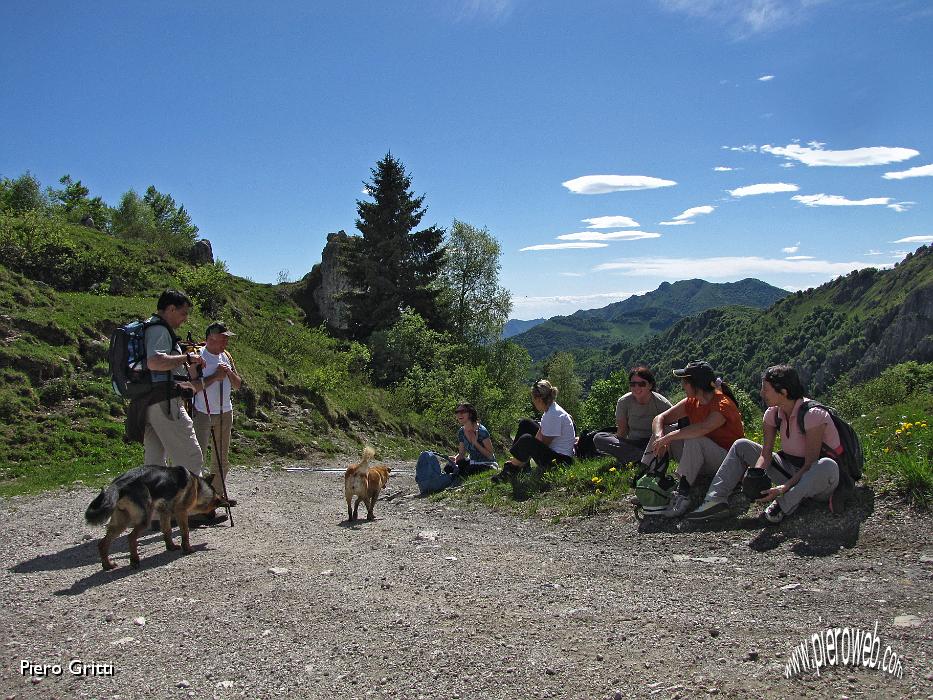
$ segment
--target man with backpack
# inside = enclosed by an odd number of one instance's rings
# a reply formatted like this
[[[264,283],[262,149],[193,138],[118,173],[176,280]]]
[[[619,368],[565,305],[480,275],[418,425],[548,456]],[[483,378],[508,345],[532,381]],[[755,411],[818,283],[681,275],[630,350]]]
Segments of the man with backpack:
[[[145,464],[165,465],[168,458],[173,465],[182,466],[197,475],[201,475],[203,457],[194,429],[193,421],[184,407],[184,399],[204,390],[204,378],[192,378],[194,371],[205,363],[197,353],[184,353],[175,332],[188,318],[192,304],[185,294],[176,290],[165,290],[157,300],[157,312],[144,323],[145,375],[137,383],[149,382],[145,393],[133,399],[128,410],[128,435],[133,435],[131,422],[138,421],[137,428],[141,428]]]

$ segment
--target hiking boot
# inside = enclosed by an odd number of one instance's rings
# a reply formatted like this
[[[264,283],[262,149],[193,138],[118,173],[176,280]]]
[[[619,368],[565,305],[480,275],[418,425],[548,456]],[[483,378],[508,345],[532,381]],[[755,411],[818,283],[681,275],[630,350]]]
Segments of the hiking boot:
[[[773,500],[762,513],[763,518],[770,524],[779,524],[784,519],[785,515],[780,506],[777,500]]]
[[[668,518],[676,518],[681,517],[686,513],[689,508],[689,496],[675,492],[671,497],[671,501],[667,508],[660,514]]]
[[[706,500],[697,508],[685,516],[687,520],[696,521],[701,521],[718,519],[726,517],[731,512],[727,502],[714,500]]]

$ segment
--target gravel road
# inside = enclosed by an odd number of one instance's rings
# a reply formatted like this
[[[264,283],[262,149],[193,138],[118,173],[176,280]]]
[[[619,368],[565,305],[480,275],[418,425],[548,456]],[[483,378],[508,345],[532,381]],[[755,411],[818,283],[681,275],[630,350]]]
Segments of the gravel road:
[[[85,487],[0,501],[3,526],[0,616],[3,632],[0,698],[458,698],[484,700],[530,698],[749,698],[933,697],[933,530],[929,519],[861,492],[858,505],[839,518],[812,508],[774,529],[742,521],[698,527],[636,520],[629,511],[555,524],[455,506],[417,496],[409,464],[398,464],[373,522],[347,524],[339,472],[286,472],[279,465],[233,472],[230,493],[239,498],[234,529],[224,524],[192,530],[193,556],[166,551],[157,532],[141,538],[141,569],[129,568],[125,535],[114,543],[115,572],[102,572],[95,545],[103,529],[85,525],[82,514],[95,493]],[[900,679],[882,670],[835,666],[785,679],[791,648],[830,626],[873,631],[876,623],[881,657],[889,646],[903,669]],[[37,673],[46,664],[45,677],[21,671],[24,661]]]

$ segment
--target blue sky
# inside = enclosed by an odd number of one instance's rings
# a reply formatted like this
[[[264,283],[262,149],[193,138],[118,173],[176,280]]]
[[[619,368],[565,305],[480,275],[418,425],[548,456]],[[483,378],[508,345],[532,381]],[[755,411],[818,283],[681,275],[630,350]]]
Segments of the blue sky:
[[[502,243],[502,283],[513,292],[514,318],[556,315],[600,306],[681,278],[733,281],[750,275],[792,290],[816,285],[859,266],[891,264],[933,237],[933,4],[927,0],[668,0],[568,2],[520,0],[427,0],[251,3],[227,2],[2,3],[0,11],[0,175],[14,177],[29,169],[46,186],[67,172],[115,205],[124,191],[153,185],[182,203],[233,273],[270,283],[284,270],[296,280],[318,262],[328,231],[355,231],[356,201],[374,163],[389,150],[404,162],[429,208],[425,222],[447,227],[456,218],[487,229]]]

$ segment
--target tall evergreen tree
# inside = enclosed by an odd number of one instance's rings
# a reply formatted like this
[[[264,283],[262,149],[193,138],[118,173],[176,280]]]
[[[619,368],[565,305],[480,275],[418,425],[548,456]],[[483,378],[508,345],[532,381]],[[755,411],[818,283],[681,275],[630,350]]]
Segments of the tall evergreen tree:
[[[402,309],[409,308],[419,314],[433,329],[445,328],[446,322],[436,283],[444,258],[443,240],[444,230],[435,226],[416,230],[425,214],[424,195],[417,197],[412,192],[410,178],[401,162],[388,153],[371,171],[372,180],[363,184],[373,202],[357,200],[358,218],[355,225],[363,236],[350,248],[346,265],[356,289],[350,293],[350,331],[354,338],[365,339],[374,331],[391,327],[398,319]]]

